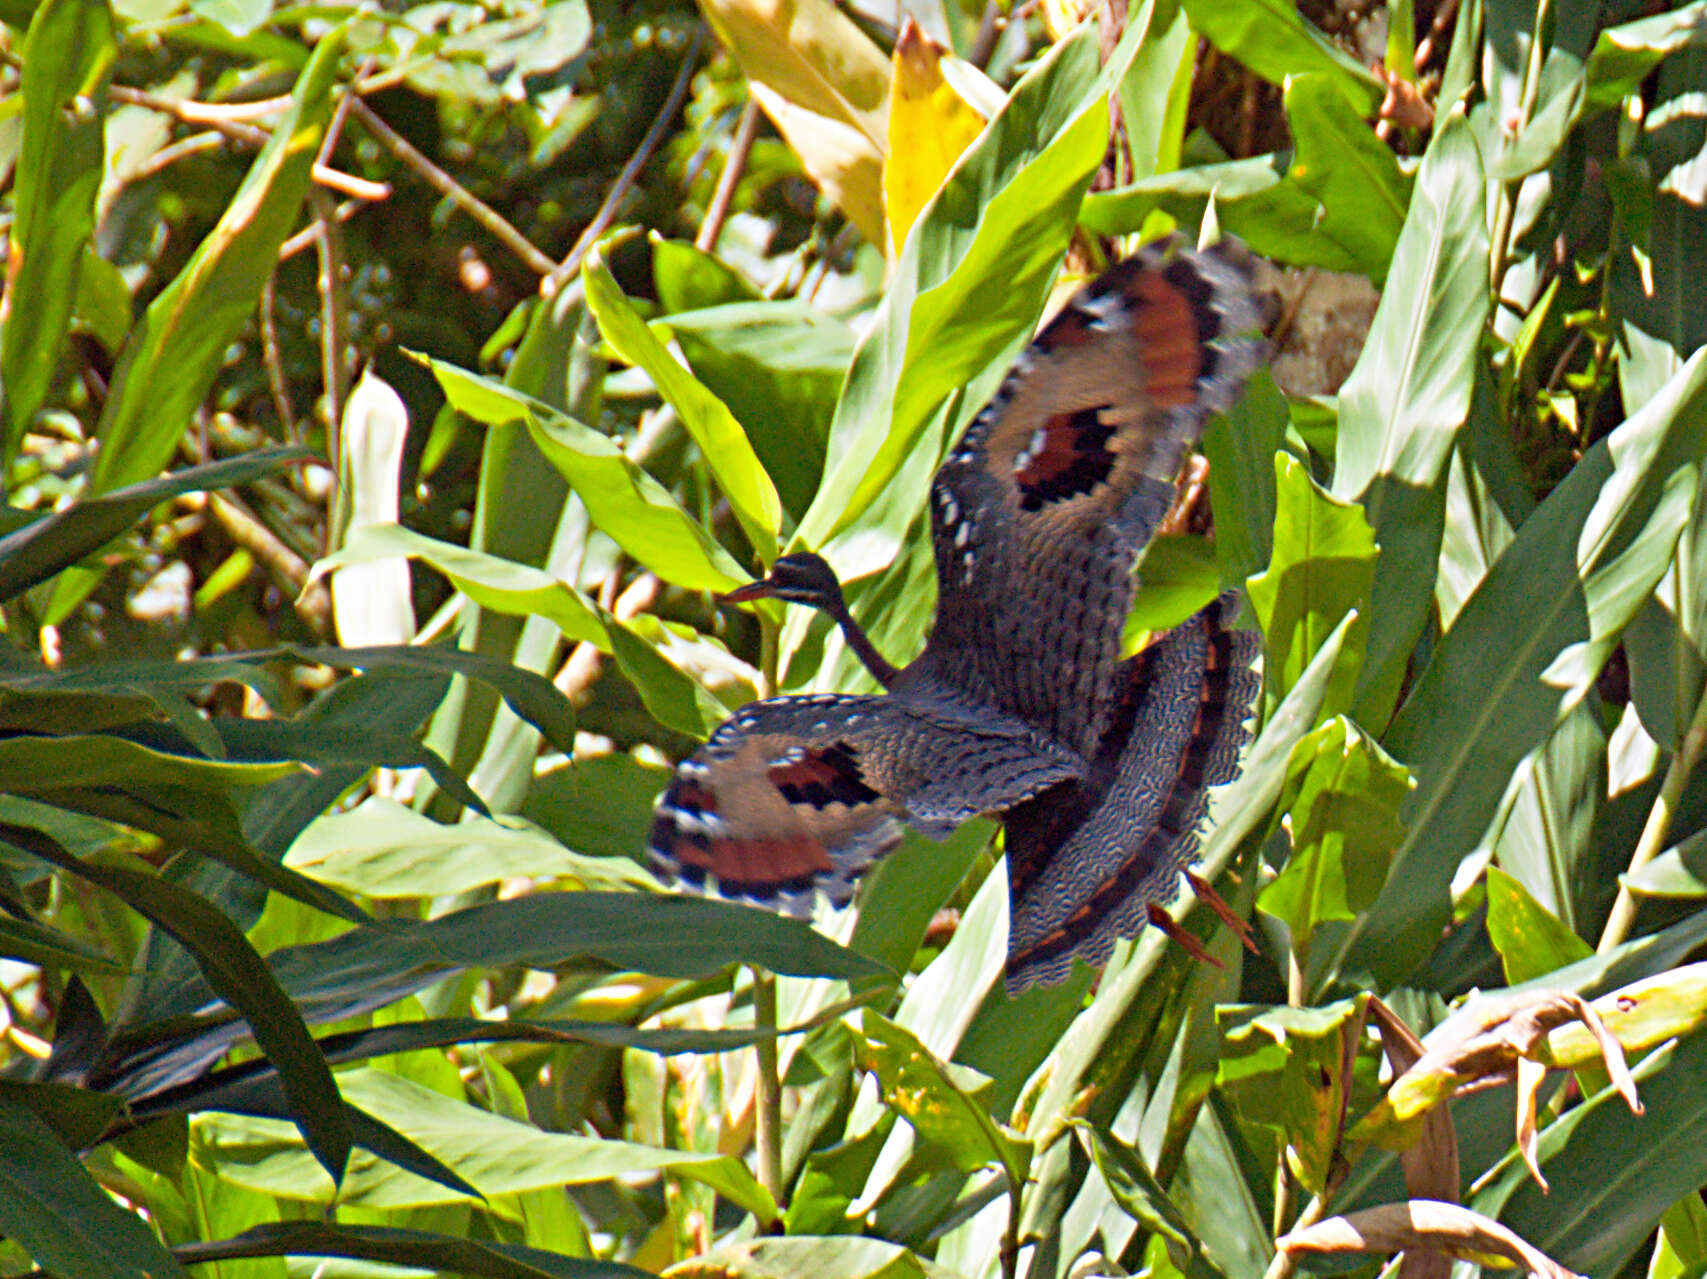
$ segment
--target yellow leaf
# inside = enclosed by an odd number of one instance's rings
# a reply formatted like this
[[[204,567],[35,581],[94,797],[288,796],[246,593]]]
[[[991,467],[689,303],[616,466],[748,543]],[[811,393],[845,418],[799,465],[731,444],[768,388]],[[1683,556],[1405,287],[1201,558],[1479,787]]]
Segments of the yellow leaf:
[[[981,131],[987,118],[971,106],[944,77],[942,65],[943,49],[908,17],[894,49],[890,95],[888,155],[883,168],[883,190],[889,237],[889,257],[893,261],[922,208],[936,193],[959,158]]]
[[[700,0],[700,7],[720,41],[740,65],[755,99],[799,158],[808,175],[873,244],[884,244],[881,172],[887,125],[887,78],[882,51],[829,0]]]

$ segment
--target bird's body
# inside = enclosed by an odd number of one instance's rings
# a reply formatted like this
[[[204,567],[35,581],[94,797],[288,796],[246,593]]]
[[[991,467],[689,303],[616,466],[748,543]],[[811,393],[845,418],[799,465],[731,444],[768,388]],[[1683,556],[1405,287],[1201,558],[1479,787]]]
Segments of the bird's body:
[[[937,622],[922,654],[903,670],[889,665],[849,616],[833,573],[814,555],[788,555],[734,600],[771,596],[824,608],[888,692],[878,697],[781,697],[744,707],[681,767],[657,806],[650,849],[660,870],[739,899],[801,911],[817,890],[844,902],[860,872],[899,841],[904,823],[937,838],[977,813],[1006,816],[1013,902],[1009,989],[1064,976],[1075,953],[1101,963],[1115,935],[1133,934],[1132,902],[1167,897],[1194,847],[1204,787],[1229,777],[1253,693],[1250,640],[1230,630],[1223,600],[1123,662],[1119,642],[1136,587],[1132,565],[1173,501],[1175,475],[1210,413],[1228,407],[1264,352],[1244,255],[1232,248],[1192,252],[1170,242],[1118,264],[1074,298],[1035,340],[939,471],[930,499],[938,585]]]

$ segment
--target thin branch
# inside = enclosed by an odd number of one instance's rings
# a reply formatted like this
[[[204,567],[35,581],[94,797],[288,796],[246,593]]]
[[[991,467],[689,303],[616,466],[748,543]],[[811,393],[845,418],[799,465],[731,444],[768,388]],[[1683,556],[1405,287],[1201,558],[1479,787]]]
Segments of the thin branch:
[[[1637,906],[1634,894],[1628,886],[1628,880],[1638,874],[1666,845],[1676,813],[1688,781],[1698,765],[1707,746],[1707,691],[1704,691],[1680,744],[1669,765],[1630,862],[1597,948],[1597,953],[1604,954],[1620,945],[1627,937],[1635,918]]]
[[[327,430],[327,455],[336,469],[342,466],[342,415],[345,398],[347,375],[344,354],[347,314],[343,292],[344,262],[342,238],[330,198],[317,188],[311,192],[318,232],[319,269],[317,279],[321,311],[321,359]],[[326,536],[335,536],[334,526],[329,522]]]
[[[756,100],[750,96],[743,110],[732,144],[729,157],[720,175],[709,207],[695,240],[695,246],[706,252],[713,252],[727,218],[740,179],[744,172],[757,133],[759,110]]]
[[[259,308],[259,321],[262,359],[267,375],[270,393],[287,440],[300,444],[300,433],[297,429],[295,414],[284,369],[276,317],[276,272],[270,272],[263,286]]]
[[[541,275],[551,274],[556,264],[535,246],[498,212],[474,195],[401,136],[357,96],[350,94],[344,99],[351,104],[351,110],[377,141],[496,238],[530,269]]]
[[[622,200],[638,179],[644,167],[663,140],[670,125],[685,99],[704,39],[704,23],[698,25],[665,103],[633,154],[625,164],[600,207],[562,262],[551,269],[541,288],[543,295],[554,296],[578,270],[585,254],[611,225]]]

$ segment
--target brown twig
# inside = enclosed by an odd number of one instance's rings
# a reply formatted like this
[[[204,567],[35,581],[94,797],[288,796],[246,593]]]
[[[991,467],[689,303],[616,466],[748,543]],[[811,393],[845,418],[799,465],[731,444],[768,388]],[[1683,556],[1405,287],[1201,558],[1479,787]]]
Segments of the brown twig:
[[[270,393],[287,440],[296,443],[300,442],[300,434],[296,428],[295,414],[284,369],[277,326],[276,307],[276,271],[269,274],[263,286],[259,309],[259,322],[262,360],[267,374]]]
[[[316,188],[312,193],[318,236],[319,268],[317,282],[321,311],[321,359],[327,430],[327,454],[336,467],[342,455],[342,414],[345,398],[347,375],[344,354],[347,315],[342,287],[344,275],[344,259],[342,238],[330,198]],[[329,522],[326,530],[329,539],[342,533]]]
[[[295,598],[298,615],[319,635],[328,634],[331,614],[330,597],[323,582],[318,582],[304,592],[304,584],[308,579],[310,565],[287,546],[236,497],[228,493],[208,493],[208,508],[222,528],[236,545],[250,552],[287,594]]]
[[[727,218],[740,179],[744,172],[757,133],[759,110],[756,99],[749,96],[738,124],[727,161],[720,175],[710,204],[695,240],[695,246],[708,253],[713,252]]]
[[[377,141],[496,238],[530,269],[543,276],[551,273],[556,265],[551,258],[536,247],[497,211],[474,195],[395,131],[356,95],[346,95],[350,109]]]
[[[541,287],[545,296],[554,296],[578,270],[586,253],[611,225],[621,201],[639,178],[641,172],[662,140],[685,99],[704,39],[704,23],[697,26],[666,101],[633,154],[625,164],[600,207],[563,260],[551,269]]]

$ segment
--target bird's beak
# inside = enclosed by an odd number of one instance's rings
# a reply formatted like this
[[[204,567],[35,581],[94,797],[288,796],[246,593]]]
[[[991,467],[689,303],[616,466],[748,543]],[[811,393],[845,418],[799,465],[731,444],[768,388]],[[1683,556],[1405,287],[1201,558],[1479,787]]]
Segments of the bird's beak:
[[[721,600],[726,603],[737,604],[772,597],[774,593],[774,588],[768,579],[761,579],[742,586],[721,596]]]

